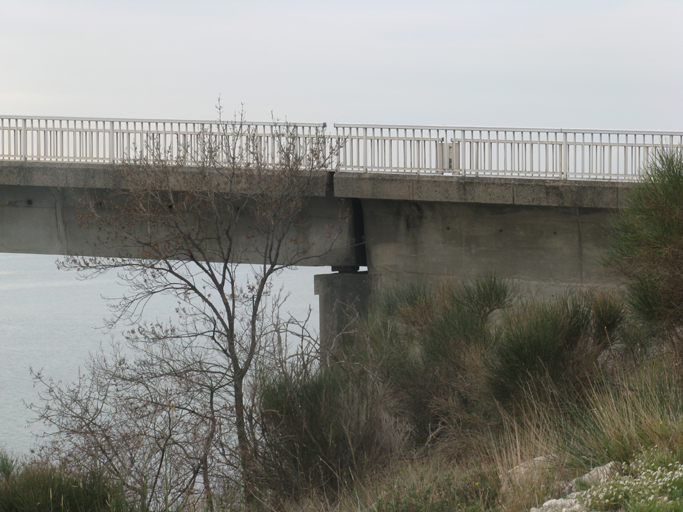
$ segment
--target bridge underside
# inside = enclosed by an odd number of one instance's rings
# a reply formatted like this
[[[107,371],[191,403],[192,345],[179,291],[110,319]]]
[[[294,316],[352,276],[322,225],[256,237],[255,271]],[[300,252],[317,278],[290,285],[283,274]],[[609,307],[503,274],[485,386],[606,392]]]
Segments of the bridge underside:
[[[0,252],[66,255],[133,257],[140,256],[135,247],[121,245],[118,240],[106,236],[101,226],[90,226],[79,219],[85,210],[84,201],[88,193],[87,189],[34,186],[0,186]],[[293,232],[288,237],[282,252],[292,254],[297,253],[305,265],[347,267],[356,264],[352,230],[350,201],[343,199],[319,197],[310,197],[301,217],[301,222],[296,224]],[[253,227],[253,216],[246,212],[242,216],[232,235],[237,242],[231,251],[230,263],[263,263],[262,241]],[[211,234],[207,238],[207,255],[216,254],[216,261],[220,260],[219,251],[211,245]],[[131,228],[140,234],[136,238],[145,239],[147,224],[141,223]],[[187,224],[195,224],[201,230],[202,219],[186,219]],[[98,190],[98,198],[112,196],[112,191]],[[106,210],[98,213],[104,216],[117,214]]]

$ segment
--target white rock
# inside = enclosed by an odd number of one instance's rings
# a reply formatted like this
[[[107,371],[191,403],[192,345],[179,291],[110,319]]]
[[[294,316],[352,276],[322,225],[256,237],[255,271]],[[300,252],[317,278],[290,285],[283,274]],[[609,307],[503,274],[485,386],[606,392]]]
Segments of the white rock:
[[[602,483],[613,476],[616,472],[618,468],[618,464],[615,462],[610,462],[605,465],[595,468],[587,474],[582,477],[582,480],[592,486]]]
[[[540,512],[584,512],[586,509],[578,503],[577,499],[554,499],[546,502],[541,506]]]
[[[571,493],[578,491],[578,481],[580,480],[591,487],[602,483],[615,475],[618,469],[618,463],[614,462],[610,462],[606,464],[595,468],[588,473],[571,481],[569,485],[564,492]]]

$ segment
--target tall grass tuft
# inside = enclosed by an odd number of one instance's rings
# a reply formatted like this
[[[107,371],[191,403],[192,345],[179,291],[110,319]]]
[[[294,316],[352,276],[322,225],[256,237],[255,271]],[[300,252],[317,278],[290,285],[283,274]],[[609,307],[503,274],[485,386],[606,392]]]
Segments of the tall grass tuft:
[[[338,368],[322,370],[316,374],[303,376],[292,373],[281,375],[265,386],[261,395],[260,412],[264,445],[262,451],[263,482],[268,490],[269,499],[272,503],[299,502],[307,495],[317,493],[334,502],[355,479],[363,478],[368,472],[389,462],[404,451],[407,429],[399,419],[393,416],[392,397],[390,391],[348,365],[345,373]]]
[[[565,449],[575,465],[586,469],[612,461],[629,462],[645,448],[656,447],[683,455],[683,382],[680,373],[672,363],[659,359],[635,369],[621,370],[615,378],[603,381],[592,389],[585,409],[576,407],[572,422],[564,423]]]
[[[500,341],[488,362],[488,382],[493,398],[506,407],[520,405],[529,394],[539,400],[550,402],[554,399],[552,392],[557,389],[564,393],[574,394],[586,375],[586,368],[580,363],[590,349],[591,312],[585,301],[575,295],[568,295],[549,303],[527,302],[508,316]]]
[[[635,335],[635,331],[627,332],[628,319],[623,301],[615,295],[607,292],[569,293],[556,299],[543,302],[530,300],[509,311],[501,327],[497,343],[487,361],[487,380],[492,397],[506,410],[523,408],[529,399],[562,408],[564,402],[580,400],[602,372],[609,369],[623,351],[637,352],[634,346],[639,338]]]
[[[491,454],[501,479],[501,489],[499,505],[505,510],[528,510],[532,507],[538,507],[549,499],[558,496],[568,475],[565,469],[565,458],[561,450],[562,438],[557,428],[558,420],[558,412],[530,398],[525,415],[520,417],[504,416],[503,428],[492,434],[489,441]]]
[[[446,467],[435,458],[431,461],[406,466],[403,471],[392,480],[387,481],[389,489],[382,493],[370,509],[374,512],[402,512],[406,511],[427,512],[441,512],[454,511],[471,512],[494,509],[499,498],[500,482],[494,467],[483,465]]]
[[[0,449],[0,483],[8,486],[15,473],[18,466],[18,460],[8,452],[4,450]]]

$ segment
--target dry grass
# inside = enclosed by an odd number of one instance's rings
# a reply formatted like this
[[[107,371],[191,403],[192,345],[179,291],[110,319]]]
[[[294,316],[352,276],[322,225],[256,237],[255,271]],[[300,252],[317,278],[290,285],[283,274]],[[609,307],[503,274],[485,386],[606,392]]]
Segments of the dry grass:
[[[556,423],[555,413],[542,407],[529,410],[518,422],[507,416],[502,432],[491,438],[491,451],[502,485],[500,500],[499,504],[502,510],[514,512],[519,511],[527,511],[532,507],[539,507],[545,500],[558,497],[568,476],[564,466],[565,458],[561,448],[562,441],[555,427]]]
[[[362,483],[358,482],[353,489],[349,489],[334,503],[319,497],[311,498],[296,504],[290,503],[283,512],[308,511],[355,512],[365,511],[384,512],[414,511],[419,512],[429,512],[457,510],[468,511],[493,509],[497,500],[500,488],[495,466],[472,462],[465,464],[459,464],[438,455],[395,462],[381,474],[377,474]]]
[[[621,370],[613,380],[593,389],[588,402],[589,408],[585,414],[578,416],[579,422],[566,432],[569,455],[573,458],[573,463],[584,467],[600,465],[613,460],[628,462],[644,448],[656,447],[675,452],[683,452],[683,383],[679,368],[664,357],[629,371]]]

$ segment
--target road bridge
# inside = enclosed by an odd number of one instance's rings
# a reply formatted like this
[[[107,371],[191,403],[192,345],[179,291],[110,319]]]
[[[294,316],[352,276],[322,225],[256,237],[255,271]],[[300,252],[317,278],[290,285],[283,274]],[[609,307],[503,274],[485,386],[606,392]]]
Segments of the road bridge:
[[[552,294],[568,286],[614,285],[599,263],[611,212],[623,206],[631,184],[638,180],[646,163],[658,150],[682,147],[683,132],[579,130],[553,129],[354,125],[294,124],[256,123],[241,126],[236,132],[232,123],[201,121],[49,118],[0,116],[0,251],[59,254],[88,254],[93,234],[82,231],[75,220],[75,196],[84,190],[122,187],[121,164],[162,148],[158,156],[190,166],[207,150],[206,141],[226,136],[253,138],[259,160],[277,167],[279,138],[285,129],[303,152],[321,136],[341,147],[313,189],[302,234],[312,240],[334,223],[340,234],[330,252],[308,264],[332,267],[335,273],[316,276],[316,290],[321,298],[322,335],[335,330],[335,303],[369,297],[372,293],[404,282],[469,277],[489,271],[516,280],[534,293]]]

